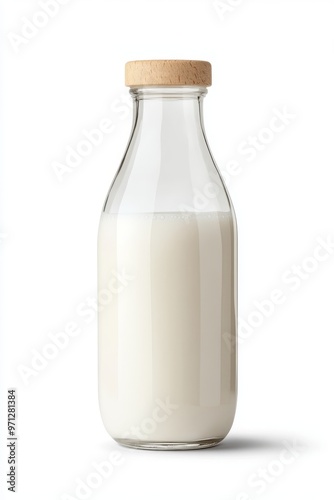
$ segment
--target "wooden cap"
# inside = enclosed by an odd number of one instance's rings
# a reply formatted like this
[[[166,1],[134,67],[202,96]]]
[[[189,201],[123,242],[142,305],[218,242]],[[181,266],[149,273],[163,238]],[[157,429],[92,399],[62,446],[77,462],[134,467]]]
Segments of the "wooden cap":
[[[211,76],[211,65],[208,61],[186,60],[140,60],[127,62],[125,66],[125,85],[130,87],[145,86],[211,86],[212,81]]]

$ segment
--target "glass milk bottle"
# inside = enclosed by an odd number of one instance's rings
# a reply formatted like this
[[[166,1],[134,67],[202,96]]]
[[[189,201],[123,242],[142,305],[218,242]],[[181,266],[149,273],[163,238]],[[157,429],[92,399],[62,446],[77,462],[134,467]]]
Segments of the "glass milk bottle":
[[[208,146],[204,130],[202,114],[203,100],[211,83],[211,64],[205,61],[183,60],[130,61],[126,65],[126,85],[130,87],[134,110],[133,126],[127,148],[104,204],[99,229],[98,246],[99,330],[99,399],[102,418],[107,431],[120,444],[136,448],[159,449],[188,449],[214,446],[226,436],[232,425],[236,404],[236,225],[232,204]]]

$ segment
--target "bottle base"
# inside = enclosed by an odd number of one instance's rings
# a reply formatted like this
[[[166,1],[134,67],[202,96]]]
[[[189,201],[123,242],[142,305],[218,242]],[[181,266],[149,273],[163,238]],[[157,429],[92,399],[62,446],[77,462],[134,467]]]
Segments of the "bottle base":
[[[148,441],[144,441],[128,439],[114,438],[116,442],[123,446],[139,449],[150,450],[190,450],[208,448],[213,447],[217,445],[221,442],[223,438],[213,438],[191,442],[170,442]]]

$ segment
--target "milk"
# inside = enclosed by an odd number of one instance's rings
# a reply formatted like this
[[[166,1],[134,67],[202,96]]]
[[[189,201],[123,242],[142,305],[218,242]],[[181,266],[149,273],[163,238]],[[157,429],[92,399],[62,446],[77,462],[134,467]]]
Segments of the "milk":
[[[99,394],[102,417],[107,430],[118,441],[188,442],[223,438],[232,426],[236,400],[235,311],[236,295],[234,279],[235,261],[235,247],[232,215],[228,212],[199,213],[113,214],[102,213],[99,232]]]

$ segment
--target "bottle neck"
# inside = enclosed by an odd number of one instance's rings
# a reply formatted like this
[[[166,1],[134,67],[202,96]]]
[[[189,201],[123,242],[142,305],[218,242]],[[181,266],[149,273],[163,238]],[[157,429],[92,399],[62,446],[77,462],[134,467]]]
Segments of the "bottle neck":
[[[166,147],[174,147],[183,141],[191,147],[190,140],[204,141],[204,130],[202,112],[203,99],[207,92],[206,87],[141,87],[131,89],[130,92],[134,100],[134,132],[140,134],[141,140],[146,139],[149,135],[153,139],[158,133],[161,137]]]

